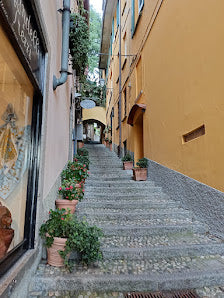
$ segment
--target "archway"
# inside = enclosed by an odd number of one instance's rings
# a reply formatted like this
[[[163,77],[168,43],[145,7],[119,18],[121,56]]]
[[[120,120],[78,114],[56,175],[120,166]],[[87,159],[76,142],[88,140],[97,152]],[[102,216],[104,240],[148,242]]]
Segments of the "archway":
[[[83,136],[84,142],[91,143],[102,143],[103,133],[103,132],[105,128],[105,124],[104,124],[98,120],[94,119],[88,119],[83,121]]]

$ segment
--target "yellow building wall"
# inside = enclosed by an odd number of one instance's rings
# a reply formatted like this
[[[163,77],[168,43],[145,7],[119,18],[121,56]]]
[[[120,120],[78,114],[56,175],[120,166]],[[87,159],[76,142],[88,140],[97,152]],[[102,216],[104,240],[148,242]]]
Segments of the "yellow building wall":
[[[223,176],[224,170],[224,139],[223,135],[224,125],[224,37],[224,21],[223,17],[224,5],[224,0],[187,0],[146,1],[133,38],[131,38],[131,18],[130,1],[127,1],[126,15],[122,16],[122,34],[127,34],[128,52],[137,56],[128,58],[122,73],[122,90],[126,85],[127,91],[127,114],[135,103],[144,103],[147,107],[143,115],[143,153],[140,152],[139,138],[136,134],[136,127],[127,125],[126,121],[122,122],[122,142],[127,139],[127,148],[138,156],[143,155],[159,163],[220,190],[224,190]],[[110,125],[110,112],[114,105],[113,132],[113,143],[119,145],[118,112],[118,108],[119,86],[116,82],[119,71],[119,59],[114,55],[108,72],[113,75],[107,80],[107,86],[109,88],[113,79],[113,96],[111,101],[107,100],[107,124]],[[188,142],[184,142],[183,135],[205,124],[205,134]],[[141,58],[141,71],[142,77],[138,79],[139,70],[135,67]],[[113,47],[113,54],[118,50],[117,34]],[[141,84],[143,93],[139,97],[139,84]]]
[[[87,120],[94,119],[99,121],[105,125],[106,125],[106,109],[103,107],[94,107],[96,108],[88,109],[83,109],[83,118],[82,116],[83,121]]]
[[[222,133],[224,126],[224,87],[223,83],[224,73],[224,62],[223,58],[224,44],[224,30],[222,13],[224,6],[224,1],[200,1],[186,0],[184,1],[164,1],[149,38],[143,50],[144,61],[147,72],[145,76],[149,78],[145,83],[144,90],[147,95],[147,110],[144,121],[144,129],[148,131],[144,146],[146,156],[168,167],[176,170],[204,183],[224,191],[223,177],[224,161],[223,156],[224,140]],[[203,124],[205,125],[205,135],[184,144],[182,136]]]

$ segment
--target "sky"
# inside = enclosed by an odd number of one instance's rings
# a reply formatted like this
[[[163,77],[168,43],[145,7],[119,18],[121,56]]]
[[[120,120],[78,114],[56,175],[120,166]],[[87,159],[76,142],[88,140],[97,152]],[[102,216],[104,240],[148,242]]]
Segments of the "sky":
[[[95,9],[96,11],[100,13],[101,16],[102,14],[102,0],[90,0],[90,5],[92,5]]]

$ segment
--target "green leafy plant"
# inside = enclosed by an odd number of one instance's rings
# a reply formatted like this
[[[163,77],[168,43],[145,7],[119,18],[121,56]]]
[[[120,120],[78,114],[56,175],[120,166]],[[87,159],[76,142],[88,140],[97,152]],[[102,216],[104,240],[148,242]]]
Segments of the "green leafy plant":
[[[103,139],[106,141],[107,143],[109,140],[107,137]]]
[[[148,164],[148,160],[146,158],[142,158],[141,160],[140,158],[136,164],[138,167],[143,168],[147,168]]]
[[[133,161],[133,159],[130,154],[125,154],[125,155],[122,159],[123,162],[128,161]]]
[[[78,13],[73,13],[75,14],[71,14],[71,22],[72,24],[70,30],[69,42],[70,52],[72,59],[73,68],[76,69],[77,75],[81,76],[81,78],[84,74],[88,63],[89,39],[89,33],[87,21],[85,16]]]
[[[62,171],[61,176],[62,181],[64,180],[68,180],[73,179],[76,184],[76,182],[79,183],[84,184],[85,180],[89,175],[88,168],[87,170],[87,165],[85,164],[80,163],[76,158],[73,162],[69,161],[67,166],[65,170]]]
[[[64,251],[60,251],[59,254],[63,257],[65,265],[70,269],[71,263],[69,260],[69,254],[73,251],[78,252],[81,262],[85,264],[89,264],[102,259],[102,253],[100,249],[100,239],[103,235],[102,230],[95,226],[91,226],[85,221],[81,221],[76,218],[69,213],[65,215],[65,209],[50,210],[49,214],[49,218],[46,222],[41,225],[40,230],[40,235],[44,240],[45,245],[50,248],[53,243],[55,237],[65,238],[67,239]]]
[[[78,161],[78,162],[86,165],[87,169],[89,169],[89,163],[90,165],[89,157],[85,155],[80,155],[76,154],[74,157],[74,161]]]
[[[77,149],[77,155],[86,156],[90,155],[89,154],[88,150],[85,148],[81,148]]]
[[[109,143],[112,144],[112,140],[109,140]]]
[[[73,181],[75,180],[69,179],[71,180],[64,180],[59,188],[58,192],[61,196],[62,195],[63,200],[64,199],[71,200],[76,200],[81,201],[84,197],[84,190],[81,184],[80,183],[78,187],[77,184]]]

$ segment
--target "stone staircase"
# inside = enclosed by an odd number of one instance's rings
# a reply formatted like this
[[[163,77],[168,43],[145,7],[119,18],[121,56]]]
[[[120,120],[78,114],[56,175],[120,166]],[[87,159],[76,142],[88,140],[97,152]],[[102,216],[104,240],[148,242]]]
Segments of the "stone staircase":
[[[60,291],[91,291],[104,293],[109,292],[119,292],[150,291],[184,289],[189,289],[214,286],[220,286],[224,284],[224,244],[221,240],[209,234],[207,227],[196,220],[189,210],[185,210],[165,194],[160,187],[156,187],[152,181],[138,182],[131,180],[131,171],[123,171],[121,162],[115,154],[107,149],[102,145],[87,145],[91,162],[90,169],[90,176],[86,183],[85,200],[78,204],[77,213],[80,218],[85,217],[90,224],[95,224],[103,229],[104,235],[102,242],[102,248],[104,260],[98,264],[90,267],[84,267],[77,264],[73,273],[68,273],[63,269],[54,268],[41,263],[32,282],[32,292],[44,291],[48,292],[56,289]]]

